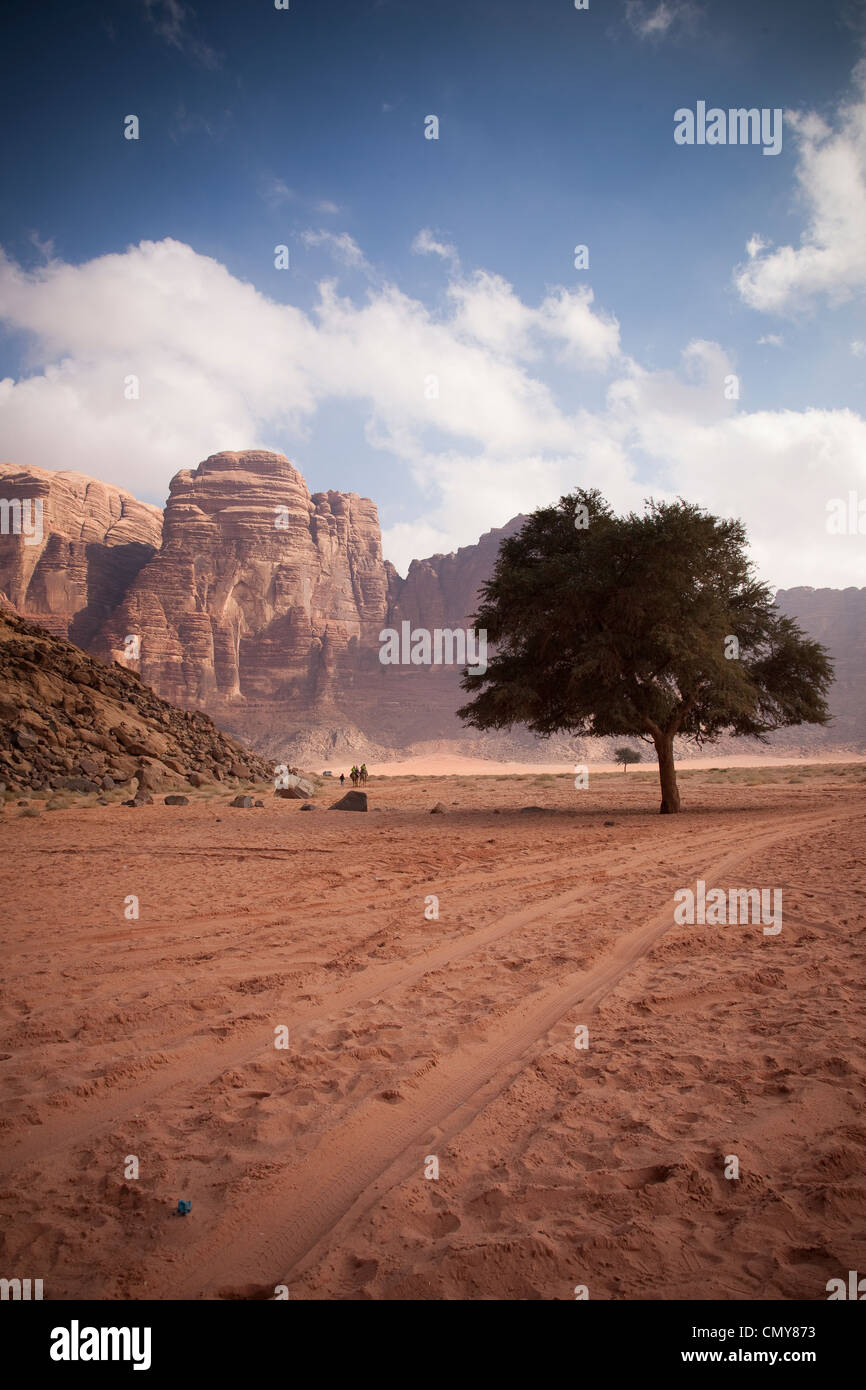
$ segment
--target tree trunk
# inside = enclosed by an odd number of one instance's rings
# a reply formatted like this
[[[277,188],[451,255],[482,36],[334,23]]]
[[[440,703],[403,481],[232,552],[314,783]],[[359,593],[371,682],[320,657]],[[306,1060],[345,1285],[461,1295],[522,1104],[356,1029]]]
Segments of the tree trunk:
[[[671,814],[680,812],[680,798],[677,784],[673,750],[673,735],[664,734],[655,744],[658,758],[661,792],[660,814]]]

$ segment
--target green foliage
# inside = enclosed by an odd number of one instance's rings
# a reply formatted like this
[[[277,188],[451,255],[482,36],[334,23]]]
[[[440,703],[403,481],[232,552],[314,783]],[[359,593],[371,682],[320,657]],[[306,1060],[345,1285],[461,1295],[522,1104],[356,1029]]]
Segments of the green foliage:
[[[615,749],[614,757],[616,762],[622,764],[624,769],[629,765],[635,764],[641,762],[641,753],[627,746],[620,746]]]
[[[757,580],[745,552],[746,536],[741,521],[720,519],[687,502],[647,502],[643,513],[617,517],[598,491],[579,490],[530,516],[519,534],[504,541],[474,621],[496,649],[484,674],[463,676],[463,687],[475,696],[458,713],[476,728],[504,728],[518,722],[543,735],[565,730],[577,737],[634,735],[668,746],[677,734],[701,745],[725,733],[760,737],[783,726],[830,721],[825,696],[833,677],[826,651],[775,608],[770,588]],[[739,659],[726,657],[726,643],[732,635],[739,641]],[[589,526],[574,525],[588,513]]]

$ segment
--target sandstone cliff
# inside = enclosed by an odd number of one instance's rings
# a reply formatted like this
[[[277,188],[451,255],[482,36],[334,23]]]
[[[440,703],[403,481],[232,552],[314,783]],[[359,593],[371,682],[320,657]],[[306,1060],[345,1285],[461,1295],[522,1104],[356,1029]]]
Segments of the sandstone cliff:
[[[446,555],[438,554],[426,559],[412,561],[405,580],[398,580],[393,592],[395,616],[407,619],[419,627],[441,627],[466,626],[479,603],[481,586],[490,578],[501,542],[519,531],[527,518],[519,514],[503,527],[490,530],[482,535],[478,542]]]
[[[558,738],[543,744],[524,729],[486,733],[467,730],[454,712],[468,698],[461,687],[461,670],[455,666],[385,668],[379,683],[380,695],[365,727],[378,742],[429,752],[456,752],[460,743],[468,753],[467,739],[472,741],[472,755],[517,759],[568,757],[577,746],[572,739]],[[404,620],[419,629],[469,630],[481,599],[480,588],[491,575],[502,540],[518,531],[526,518],[518,515],[503,527],[486,532],[477,543],[411,563],[405,581],[396,576],[390,587],[391,600],[388,625],[398,630]]]
[[[20,467],[0,462],[0,499],[8,504],[3,510],[4,524],[0,532],[0,587],[13,607],[57,635],[65,636],[82,646],[90,645],[98,628],[122,600],[141,567],[153,556],[160,544],[162,514],[157,507],[140,502],[128,492],[77,473]],[[34,521],[41,511],[35,534],[13,533],[13,508],[24,506]]]
[[[75,639],[105,661],[129,665],[162,697],[181,707],[204,709],[235,736],[275,762],[379,760],[393,752],[464,752],[490,757],[546,760],[605,756],[602,745],[585,747],[564,736],[541,742],[524,730],[484,734],[464,728],[454,712],[465,699],[457,667],[385,666],[378,660],[382,628],[467,629],[502,539],[520,528],[522,516],[454,553],[412,562],[405,580],[382,558],[378,515],[372,500],[333,491],[311,495],[301,474],[280,453],[219,453],[174,477],[164,516],[121,491],[75,474],[0,466],[0,496],[45,498],[45,535],[39,545],[27,545],[21,536],[0,536],[0,590],[17,611]],[[832,652],[838,675],[830,699],[836,722],[830,729],[785,730],[773,738],[772,751],[810,752],[866,750],[866,590],[800,590],[779,591],[778,604]],[[716,746],[719,752],[760,752],[760,746],[729,740]]]
[[[797,621],[806,633],[827,647],[834,661],[835,677],[829,701],[833,717],[833,724],[824,730],[793,729],[782,735],[789,744],[808,746],[810,742],[821,748],[832,746],[853,751],[866,751],[866,588],[849,587],[844,590],[804,587],[776,591],[776,602],[782,611]]]
[[[285,739],[285,720],[327,719],[352,705],[354,684],[377,663],[378,636],[387,612],[388,577],[382,557],[377,511],[371,500],[337,492],[310,494],[302,475],[282,455],[260,451],[218,454],[174,477],[165,511],[162,548],[135,576],[123,600],[91,644],[97,655],[131,664],[163,697],[184,706],[203,706],[223,722],[263,745],[280,719]]]

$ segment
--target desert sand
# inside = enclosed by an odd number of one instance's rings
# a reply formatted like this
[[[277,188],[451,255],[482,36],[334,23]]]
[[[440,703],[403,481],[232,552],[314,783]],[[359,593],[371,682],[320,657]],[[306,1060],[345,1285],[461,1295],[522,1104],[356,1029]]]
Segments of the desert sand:
[[[374,761],[367,762],[368,770],[372,775],[396,777],[417,776],[536,776],[540,774],[573,775],[576,766],[580,764],[588,768],[590,775],[611,771],[623,772],[622,766],[613,761],[595,760],[586,763],[577,754],[572,762],[542,762],[494,761],[478,757],[432,754],[378,763]],[[681,757],[677,762],[680,769],[750,768],[756,766],[754,754]],[[758,765],[763,768],[778,767],[812,767],[838,763],[841,756],[837,753],[800,758],[762,753]],[[655,754],[651,748],[643,750],[641,771],[650,770],[655,777]],[[336,762],[331,767],[338,779],[341,771],[347,775],[353,761],[360,762],[361,758],[354,758],[345,765]],[[848,763],[866,763],[866,754],[845,752],[844,757]],[[633,765],[631,771],[636,773],[638,765]]]
[[[826,1281],[866,1267],[863,968],[866,943],[866,771],[851,766],[688,773],[681,778],[684,814],[660,818],[650,769],[594,777],[582,791],[567,777],[372,779],[367,815],[326,812],[339,788],[321,789],[315,813],[266,795],[264,809],[229,809],[227,793],[196,794],[188,807],[80,807],[29,817],[7,804],[4,813],[0,1208],[4,1273],[44,1279],[45,1298],[270,1298],[281,1284],[293,1299],[573,1299],[579,1285],[594,1299],[826,1299]],[[702,879],[709,885],[781,888],[784,928],[674,925],[673,893]],[[291,1046],[277,1050],[274,1030],[285,1025]],[[739,1160],[739,1179],[724,1177],[730,1154]],[[574,1047],[579,1027],[588,1028],[588,1049]],[[126,919],[131,894],[139,900],[139,919]]]

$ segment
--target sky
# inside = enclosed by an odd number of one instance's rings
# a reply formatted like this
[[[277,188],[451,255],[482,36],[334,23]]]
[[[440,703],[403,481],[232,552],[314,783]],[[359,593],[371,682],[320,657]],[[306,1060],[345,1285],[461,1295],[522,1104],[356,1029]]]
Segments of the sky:
[[[222,449],[271,448],[287,453],[314,491],[354,491],[378,503],[385,553],[404,574],[411,559],[451,550],[577,487],[598,487],[618,510],[639,509],[646,497],[682,497],[745,522],[759,574],[775,587],[866,584],[866,0],[592,0],[581,10],[570,0],[291,0],[285,10],[266,0],[117,0],[104,4],[47,2],[10,13],[0,63],[3,178],[0,199],[0,459],[88,473],[162,505],[173,474]],[[676,143],[677,112],[713,108],[781,112],[781,150],[765,154],[763,144]],[[839,534],[838,500],[850,518]]]

